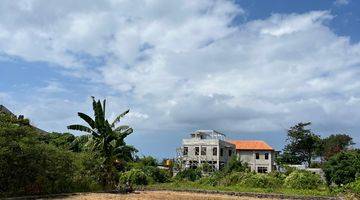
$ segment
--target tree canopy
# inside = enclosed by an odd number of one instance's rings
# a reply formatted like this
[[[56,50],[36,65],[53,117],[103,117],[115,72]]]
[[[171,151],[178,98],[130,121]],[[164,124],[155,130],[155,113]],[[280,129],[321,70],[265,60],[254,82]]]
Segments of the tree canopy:
[[[316,152],[321,142],[321,138],[317,135],[312,132],[307,126],[311,125],[311,121],[306,123],[299,123],[291,128],[287,131],[288,135],[287,141],[289,142],[284,149],[284,153],[282,157],[282,161],[286,163],[299,164],[306,162],[309,167],[315,155],[316,157]]]

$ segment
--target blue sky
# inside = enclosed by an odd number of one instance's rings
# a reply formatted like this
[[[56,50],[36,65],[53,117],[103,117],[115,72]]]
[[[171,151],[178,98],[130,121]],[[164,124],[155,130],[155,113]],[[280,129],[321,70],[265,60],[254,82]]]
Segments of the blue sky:
[[[287,1],[283,0],[261,1],[240,0],[234,1],[210,1],[206,0],[192,1],[125,1],[107,0],[94,2],[82,1],[9,0],[0,2],[0,102],[18,114],[23,114],[31,119],[33,124],[49,131],[65,132],[68,124],[81,122],[75,114],[79,111],[91,114],[91,96],[108,99],[108,116],[110,120],[129,107],[131,112],[123,122],[134,127],[135,132],[126,140],[137,147],[140,155],[153,155],[160,158],[174,156],[176,147],[180,146],[182,138],[197,129],[215,129],[223,132],[233,139],[263,139],[278,150],[283,148],[287,128],[299,122],[311,121],[314,132],[323,136],[335,133],[346,133],[351,135],[356,143],[360,143],[360,83],[359,79],[360,65],[360,3],[354,0],[314,1]]]

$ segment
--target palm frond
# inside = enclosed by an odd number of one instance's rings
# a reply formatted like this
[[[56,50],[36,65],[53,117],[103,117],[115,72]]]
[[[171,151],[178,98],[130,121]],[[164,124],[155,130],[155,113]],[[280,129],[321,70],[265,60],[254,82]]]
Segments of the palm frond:
[[[118,132],[129,129],[130,127],[127,125],[124,125],[120,126],[114,129],[115,132]]]
[[[74,124],[76,125],[71,125],[67,126],[68,129],[73,130],[81,131],[85,132],[92,133],[92,129],[88,127],[82,125]]]
[[[83,113],[79,112],[78,111],[78,116],[81,118],[90,125],[90,127],[94,129],[95,127],[95,121],[89,116]]]
[[[127,113],[129,113],[130,110],[129,109],[127,110],[121,114],[117,116],[113,122],[112,121],[111,127],[115,127],[116,123],[118,123],[122,117],[123,118]]]

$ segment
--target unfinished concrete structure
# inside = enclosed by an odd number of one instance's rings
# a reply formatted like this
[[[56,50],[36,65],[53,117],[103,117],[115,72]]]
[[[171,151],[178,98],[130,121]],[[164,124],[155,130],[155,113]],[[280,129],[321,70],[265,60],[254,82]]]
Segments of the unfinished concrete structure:
[[[207,163],[215,169],[221,169],[229,160],[235,153],[235,145],[225,140],[226,138],[225,134],[218,132],[214,130],[198,130],[190,134],[191,137],[188,139],[182,139],[182,147],[178,151],[178,155],[182,164],[183,168],[195,168],[200,166],[204,163]]]
[[[236,153],[239,159],[243,162],[247,163],[252,172],[253,171],[260,173],[268,173],[274,170],[275,170],[275,166],[274,161],[275,157],[275,153],[274,149],[265,142],[264,141],[256,140],[235,140],[231,141],[228,142],[230,142],[236,146]]]

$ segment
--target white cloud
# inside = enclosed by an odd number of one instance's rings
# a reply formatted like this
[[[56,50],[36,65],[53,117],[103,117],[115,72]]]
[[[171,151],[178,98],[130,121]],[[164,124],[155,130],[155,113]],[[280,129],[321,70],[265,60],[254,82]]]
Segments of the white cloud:
[[[235,16],[243,15],[244,11],[237,5],[229,1],[105,1],[100,4],[86,1],[64,1],[60,3],[39,1],[31,1],[24,5],[14,5],[9,1],[0,4],[0,47],[4,54],[21,57],[26,60],[45,61],[75,70],[75,76],[100,83],[101,89],[90,95],[105,96],[112,105],[110,116],[114,116],[127,105],[134,111],[129,120],[141,132],[181,132],[199,128],[212,128],[235,133],[282,132],[284,128],[300,121],[313,121],[316,128],[322,131],[353,131],[360,130],[358,123],[360,115],[357,111],[360,107],[358,101],[360,94],[359,68],[360,62],[360,44],[352,44],[347,37],[337,36],[325,23],[335,17],[328,11],[315,11],[299,14],[274,14],[267,19],[250,21],[236,26],[232,23]],[[89,61],[95,58],[105,59],[103,63],[95,67],[86,67]],[[75,102],[74,106],[84,108],[80,102]],[[56,105],[67,106],[56,99]],[[56,89],[56,85],[49,85],[50,89]],[[54,107],[50,100],[46,105]],[[48,8],[54,8],[51,13]]]
[[[350,1],[348,0],[335,0],[334,3],[334,5],[339,6],[346,5],[350,3]]]

